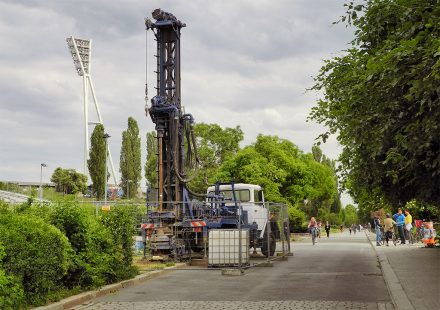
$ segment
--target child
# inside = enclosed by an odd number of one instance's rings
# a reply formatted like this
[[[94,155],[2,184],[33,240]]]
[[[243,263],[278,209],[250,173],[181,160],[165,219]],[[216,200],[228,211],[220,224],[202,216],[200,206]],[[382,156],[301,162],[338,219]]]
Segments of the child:
[[[434,237],[435,239],[435,233],[433,227],[433,223],[431,222],[424,222],[423,235],[423,241],[426,247],[434,247],[435,243]]]

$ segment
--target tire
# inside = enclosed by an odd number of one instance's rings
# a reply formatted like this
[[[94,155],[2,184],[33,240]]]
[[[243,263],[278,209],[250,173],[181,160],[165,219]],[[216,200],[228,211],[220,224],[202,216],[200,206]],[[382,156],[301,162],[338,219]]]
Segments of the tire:
[[[267,235],[265,232],[263,239],[263,243],[261,249],[262,254],[267,257],[268,251],[268,247],[269,249],[270,248],[269,252],[269,256],[273,256],[275,252],[276,245],[276,241],[275,236],[273,232],[271,232],[269,236],[269,247],[267,245]]]

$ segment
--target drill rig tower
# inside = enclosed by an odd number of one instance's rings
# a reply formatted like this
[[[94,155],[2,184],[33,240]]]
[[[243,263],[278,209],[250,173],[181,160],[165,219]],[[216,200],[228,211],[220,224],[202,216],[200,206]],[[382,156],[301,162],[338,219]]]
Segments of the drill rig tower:
[[[180,247],[176,242],[180,238],[176,234],[175,223],[182,220],[188,212],[189,208],[186,204],[189,200],[186,184],[190,179],[189,171],[197,168],[198,162],[193,131],[193,116],[184,113],[181,103],[181,76],[180,45],[181,29],[186,26],[173,15],[156,8],[152,13],[155,23],[148,19],[145,20],[146,29],[153,31],[157,45],[157,66],[156,73],[157,77],[156,94],[152,99],[150,108],[146,107],[146,111],[150,116],[154,124],[157,133],[158,175],[158,211],[150,212],[149,217],[154,224],[155,230],[151,237],[151,247],[155,253],[166,255],[184,248],[184,244]]]

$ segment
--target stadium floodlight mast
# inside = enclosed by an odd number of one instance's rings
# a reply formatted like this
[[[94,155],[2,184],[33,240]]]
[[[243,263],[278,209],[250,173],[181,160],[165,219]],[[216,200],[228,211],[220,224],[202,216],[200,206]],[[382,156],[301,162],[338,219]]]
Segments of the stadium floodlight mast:
[[[93,83],[90,73],[91,63],[91,45],[92,41],[88,39],[79,39],[72,36],[66,39],[68,47],[70,52],[77,72],[83,79],[83,89],[84,111],[84,174],[88,176],[87,162],[89,155],[89,139],[88,124],[104,124],[102,118]],[[89,88],[92,95],[97,116],[99,121],[97,122],[89,122],[88,108],[89,94]],[[111,154],[108,144],[107,146],[112,173],[115,186],[117,184],[115,171]]]

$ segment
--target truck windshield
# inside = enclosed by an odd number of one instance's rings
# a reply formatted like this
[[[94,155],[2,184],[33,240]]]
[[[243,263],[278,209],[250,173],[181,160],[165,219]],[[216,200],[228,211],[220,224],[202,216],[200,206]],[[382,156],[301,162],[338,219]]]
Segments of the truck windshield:
[[[243,202],[249,202],[250,200],[250,191],[247,189],[243,189],[241,190],[235,190],[235,195],[237,200]],[[228,200],[232,200],[233,198],[232,190],[221,190],[220,193]],[[209,194],[213,194],[215,193],[214,191],[210,191]]]

